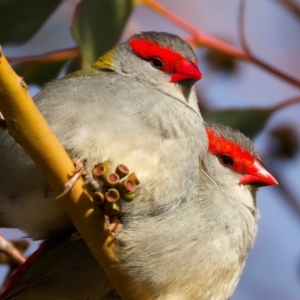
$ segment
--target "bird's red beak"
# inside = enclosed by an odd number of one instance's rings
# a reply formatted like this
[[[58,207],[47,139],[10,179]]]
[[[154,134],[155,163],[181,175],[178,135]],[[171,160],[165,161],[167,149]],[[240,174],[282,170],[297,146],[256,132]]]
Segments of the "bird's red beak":
[[[277,180],[276,180],[262,163],[260,160],[256,159],[253,164],[249,165],[246,171],[246,174],[243,174],[239,184],[245,185],[249,184],[261,186],[276,185],[278,184]]]
[[[176,67],[175,72],[171,77],[171,78],[170,82],[175,83],[186,80],[192,80],[197,81],[203,77],[202,74],[197,66],[193,63],[186,59],[184,59],[179,62]]]

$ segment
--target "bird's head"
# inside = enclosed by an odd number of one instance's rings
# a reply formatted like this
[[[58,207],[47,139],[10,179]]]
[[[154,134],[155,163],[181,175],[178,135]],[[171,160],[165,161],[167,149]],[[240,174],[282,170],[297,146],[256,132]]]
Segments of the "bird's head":
[[[258,187],[277,185],[277,181],[263,164],[254,148],[253,144],[250,139],[249,139],[241,133],[229,127],[214,123],[208,123],[206,126],[206,130],[208,137],[208,149],[210,154],[208,159],[204,166],[212,179],[220,186],[232,195],[242,199],[243,195],[252,195],[255,206],[255,193]]]
[[[202,78],[201,72],[199,71],[197,59],[190,45],[177,36],[169,33],[161,32],[142,32],[142,33],[134,35],[126,42],[120,44],[101,57],[94,63],[93,67],[98,68],[115,71],[125,76],[131,76],[153,85],[167,93],[173,94],[175,89],[180,91],[188,96],[191,88],[195,82]]]

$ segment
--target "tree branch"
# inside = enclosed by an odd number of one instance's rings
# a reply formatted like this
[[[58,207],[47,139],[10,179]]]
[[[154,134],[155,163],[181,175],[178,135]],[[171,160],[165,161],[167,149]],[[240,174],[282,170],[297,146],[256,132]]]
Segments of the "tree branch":
[[[300,19],[300,5],[296,2],[298,1],[292,0],[277,0],[277,2],[278,2],[284,6],[299,19]]]
[[[25,150],[38,167],[53,190],[58,196],[64,189],[64,183],[68,181],[69,177],[74,172],[74,167],[73,163],[45,121],[27,92],[26,85],[22,79],[18,77],[9,65],[0,48],[0,110],[5,118],[8,129],[10,133],[15,139]],[[106,226],[104,219],[93,203],[91,198],[91,194],[84,184],[83,180],[80,178],[70,192],[64,197],[59,200],[94,256],[115,288],[122,299],[133,299],[128,290],[128,287],[135,290],[142,290],[144,294],[144,299],[152,299],[151,295],[147,294],[145,287],[141,287],[126,274],[119,264],[119,260],[115,252],[113,237],[104,233]]]
[[[169,10],[161,4],[154,0],[140,0],[140,2],[146,5],[158,13],[162,15],[186,31],[193,36],[195,43],[199,46],[205,46],[227,54],[239,59],[245,60],[253,63],[277,76],[295,86],[300,88],[300,79],[295,78],[268,64],[255,57],[251,54],[245,51],[243,51],[227,43],[212,37],[206,34],[195,27],[185,20]],[[240,5],[240,12],[243,7],[244,3],[243,2],[241,7]],[[241,20],[241,15],[239,19]]]
[[[249,60],[254,63],[275,75],[297,86],[298,87],[300,87],[300,80],[295,78],[268,64],[264,62],[258,58],[253,55],[247,43],[245,36],[244,24],[245,14],[246,0],[240,0],[239,12],[238,17],[238,29],[240,42],[242,47],[245,52],[249,56]]]
[[[185,20],[169,10],[161,4],[154,0],[140,0],[140,2],[146,5],[158,13],[162,15],[186,31],[193,36],[195,42],[200,46],[204,45],[217,50],[221,51],[238,58],[246,60],[248,59],[248,55],[242,51],[231,45],[208,35],[201,31],[197,28]]]
[[[75,48],[71,48],[65,49],[49,52],[39,55],[28,56],[22,57],[10,57],[12,58],[7,57],[8,61],[11,63],[18,63],[33,62],[38,61],[49,62],[53,62],[66,60],[79,57],[79,51],[77,47],[73,47]]]

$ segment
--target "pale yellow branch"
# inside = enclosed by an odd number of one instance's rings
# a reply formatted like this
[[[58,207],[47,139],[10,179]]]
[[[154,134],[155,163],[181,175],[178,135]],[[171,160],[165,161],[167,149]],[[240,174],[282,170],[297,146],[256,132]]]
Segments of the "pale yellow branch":
[[[69,177],[74,172],[74,167],[73,163],[45,121],[32,100],[27,91],[26,85],[21,78],[17,76],[6,60],[0,48],[0,109],[7,123],[8,129],[17,142],[22,146],[38,167],[53,190],[58,196],[64,189],[64,183],[68,181]],[[106,227],[105,222],[99,211],[92,202],[90,193],[84,186],[83,180],[79,179],[69,194],[58,200],[64,208],[77,229],[82,236],[91,251],[122,299],[134,299],[128,292],[128,287],[134,290],[144,290],[134,282],[133,282],[120,266],[118,259],[114,252],[114,243],[112,237],[103,232]],[[145,290],[143,299],[150,299],[152,298]]]

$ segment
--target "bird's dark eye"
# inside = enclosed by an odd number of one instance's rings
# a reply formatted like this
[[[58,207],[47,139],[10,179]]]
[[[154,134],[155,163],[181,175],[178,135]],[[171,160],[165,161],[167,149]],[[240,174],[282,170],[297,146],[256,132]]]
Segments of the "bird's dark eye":
[[[161,59],[156,57],[154,58],[153,58],[149,60],[151,64],[154,68],[161,69],[165,66],[164,65]]]
[[[220,155],[219,157],[218,155],[219,161],[224,167],[230,168],[234,165],[234,161],[233,160],[230,156],[224,155]]]

